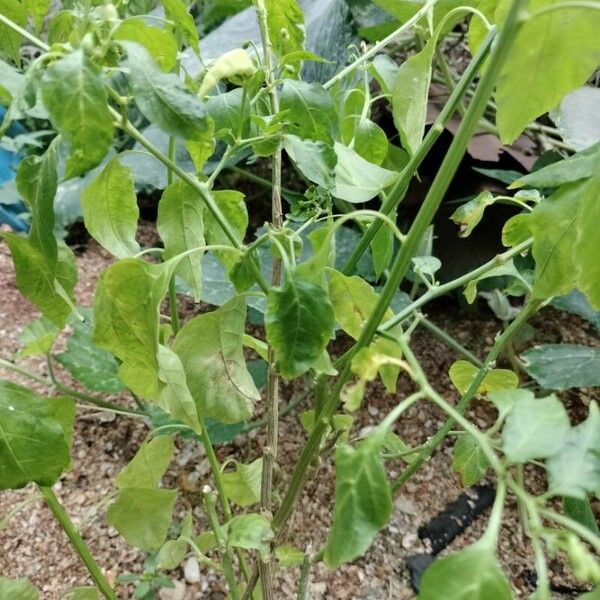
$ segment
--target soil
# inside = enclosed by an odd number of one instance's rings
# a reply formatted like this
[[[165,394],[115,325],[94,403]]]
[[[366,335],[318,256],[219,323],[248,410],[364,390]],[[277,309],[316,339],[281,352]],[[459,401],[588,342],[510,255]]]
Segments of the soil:
[[[414,599],[405,558],[428,550],[417,534],[420,525],[427,522],[464,491],[451,466],[452,438],[440,450],[395,497],[393,517],[364,557],[332,573],[320,564],[311,570],[310,597],[314,599]],[[149,431],[144,421],[79,408],[73,448],[73,467],[54,487],[111,582],[121,573],[141,572],[145,556],[127,545],[105,520],[107,501],[115,491],[113,480],[116,473],[127,464]],[[0,534],[0,576],[29,577],[41,593],[41,600],[55,600],[74,586],[90,584],[87,573],[43,502],[34,500],[10,519]],[[290,523],[286,542],[300,548],[320,549],[331,520],[334,480],[331,456],[322,457],[303,492],[298,509]],[[481,357],[486,355],[501,325],[483,306],[466,309],[449,296],[428,307],[428,317]],[[178,519],[191,509],[197,532],[207,529],[199,492],[210,479],[209,466],[202,450],[193,441],[178,439],[177,454],[165,480],[165,487],[181,487],[176,513]],[[0,357],[10,359],[19,348],[18,332],[38,314],[16,291],[11,259],[4,243],[0,247]],[[500,541],[500,560],[513,585],[515,598],[525,598],[532,592],[533,554],[520,532],[515,504],[509,501]],[[597,335],[586,321],[549,308],[533,320],[536,342],[561,341],[599,346]],[[424,329],[414,333],[414,349],[438,391],[451,402],[458,398],[447,376],[449,366],[459,357]],[[162,600],[224,599],[225,583],[202,567],[200,581],[189,583],[180,568],[169,573],[177,587],[160,592]],[[79,278],[76,291],[79,304],[90,307],[97,278],[113,259],[93,242],[77,254]],[[426,402],[409,409],[397,426],[397,433],[409,444],[421,444],[441,426],[444,415]],[[408,379],[400,378],[396,395],[387,394],[379,384],[370,385],[356,424],[356,433],[374,424],[413,389]],[[281,421],[279,490],[283,488],[306,437],[295,409]],[[220,460],[232,458],[247,462],[260,456],[266,432],[258,428],[217,449]],[[22,501],[35,498],[35,488],[0,493],[0,522]],[[563,396],[574,419],[579,420],[597,391],[581,390]],[[477,540],[485,527],[487,511],[448,546],[447,553]],[[279,570],[277,598],[294,598],[299,569]],[[488,402],[476,400],[467,416],[480,427],[491,424],[495,415]],[[569,588],[578,585],[569,578],[561,559],[550,560],[553,585]],[[21,363],[41,376],[48,375],[45,360],[32,356]],[[545,486],[541,472],[533,467],[526,474],[532,489],[540,491]],[[43,392],[44,387],[0,368],[0,375]],[[302,388],[287,383],[282,390],[282,403],[286,403]],[[182,299],[179,309],[186,318],[199,311],[199,307]],[[145,225],[140,233],[146,243],[154,242],[153,226]],[[333,343],[333,353],[340,353],[349,343],[341,337]],[[59,379],[76,387],[65,372],[57,369]],[[134,590],[121,586],[121,598],[129,598]],[[391,465],[391,478],[399,473],[402,464]],[[110,400],[129,403],[129,398],[114,396]],[[556,593],[555,599],[573,597]]]

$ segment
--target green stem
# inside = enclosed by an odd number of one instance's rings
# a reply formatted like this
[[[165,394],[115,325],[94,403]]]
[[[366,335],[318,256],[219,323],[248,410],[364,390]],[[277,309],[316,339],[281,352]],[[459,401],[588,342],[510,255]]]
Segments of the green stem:
[[[418,323],[423,326],[441,340],[448,346],[460,354],[478,367],[482,366],[483,362],[476,356],[451,336],[428,319],[421,316]]]
[[[572,531],[574,533],[594,547],[597,552],[600,552],[600,537],[592,532],[586,527],[575,521],[565,516],[550,510],[543,508],[539,510],[540,514],[548,519],[553,521]]]
[[[500,479],[497,484],[496,496],[489,519],[487,528],[480,541],[486,543],[495,548],[497,544],[501,525],[504,506],[506,495],[506,483],[504,479]]]
[[[455,409],[460,414],[464,413],[478,389],[485,376],[493,366],[505,345],[512,337],[535,312],[540,306],[540,301],[530,301],[523,309],[517,317],[496,340],[484,362],[469,387],[460,399]],[[391,485],[394,490],[398,489],[411,478],[414,473],[420,469],[446,437],[455,424],[455,419],[449,418],[430,440],[426,444],[424,449],[419,455]]]
[[[45,501],[76,551],[85,565],[93,580],[100,592],[104,595],[107,600],[118,600],[118,598],[93,557],[89,549],[58,499],[51,488],[40,486],[40,491]]]
[[[299,583],[298,589],[297,600],[308,600],[308,587],[310,579],[310,573],[311,561],[310,556],[308,552],[305,552],[304,559],[301,568]]]
[[[454,114],[463,96],[487,57],[496,34],[495,29],[491,29],[480,48],[456,86],[442,110],[428,132],[423,141],[402,172],[398,180],[388,195],[380,210],[386,216],[390,215],[397,207],[404,197],[411,181],[417,170],[443,131],[448,122]],[[384,223],[379,219],[372,222],[365,232],[342,268],[344,274],[351,274],[374,237]]]
[[[231,555],[229,551],[224,533],[218,519],[216,512],[213,494],[208,485],[203,491],[204,500],[206,512],[208,518],[221,552],[221,559],[225,576],[229,589],[229,597],[233,600],[239,600],[239,594],[233,570]]]
[[[0,367],[8,369],[20,374],[32,380],[47,386],[48,384],[48,380],[30,371],[29,370],[3,358],[0,358]]]
[[[169,301],[169,309],[171,320],[171,327],[174,335],[177,335],[180,329],[180,322],[179,318],[177,298],[176,283],[176,277],[174,273],[169,281],[168,295]]]

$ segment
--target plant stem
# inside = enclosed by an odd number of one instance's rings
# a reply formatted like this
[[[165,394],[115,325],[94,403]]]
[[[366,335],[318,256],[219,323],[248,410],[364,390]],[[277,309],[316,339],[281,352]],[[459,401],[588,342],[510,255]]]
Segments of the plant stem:
[[[229,597],[233,600],[239,600],[237,585],[233,571],[231,556],[227,546],[226,540],[221,526],[219,523],[216,512],[213,494],[207,485],[203,491],[206,513],[213,531],[221,551],[221,559],[225,576],[229,589]]]
[[[32,380],[47,386],[48,384],[48,380],[34,373],[33,372],[10,361],[2,358],[0,358],[0,367],[8,369],[20,374]]]
[[[480,367],[484,364],[479,358],[462,345],[450,335],[425,317],[421,316],[418,323],[424,327],[440,339],[451,348],[466,358],[476,366]]]
[[[261,511],[268,518],[272,518],[273,475],[278,453],[279,399],[279,377],[276,367],[276,358],[273,349],[270,345],[268,349],[266,406],[267,410],[267,442],[263,449],[263,457],[261,483]],[[266,73],[266,82],[269,92],[271,115],[277,115],[279,111],[279,98],[275,79],[271,40],[269,32],[267,8],[264,0],[254,0],[259,27],[263,45],[263,66]],[[283,222],[283,212],[281,196],[282,180],[282,145],[280,140],[272,157],[272,192],[271,196],[272,224],[275,229],[281,229]],[[272,554],[267,561],[259,560],[259,569],[263,600],[273,600],[274,574],[275,563]],[[271,283],[274,288],[279,286],[281,281],[282,259],[277,256],[273,258]]]
[[[301,568],[298,591],[297,600],[308,600],[308,587],[310,579],[310,574],[311,560],[309,552],[305,552],[305,553],[303,562]]]
[[[469,387],[460,399],[455,409],[457,413],[463,414],[474,396],[485,376],[492,367],[505,345],[522,326],[536,311],[540,305],[539,301],[530,300],[517,317],[496,340],[484,362]],[[425,445],[423,450],[419,455],[392,484],[393,491],[397,490],[409,480],[412,476],[429,458],[446,437],[451,429],[455,426],[455,419],[449,418],[430,440]]]
[[[51,488],[40,486],[40,491],[45,501],[76,551],[85,565],[93,580],[97,587],[107,600],[118,600],[118,598],[93,557],[88,547],[84,541],[62,505]]]
[[[430,0],[409,19],[385,38],[374,45],[352,63],[340,71],[322,86],[326,89],[331,88],[355,70],[361,65],[377,54],[384,48],[398,38],[401,34],[409,29],[419,21],[424,16],[425,16],[434,5],[437,0]]]
[[[445,105],[415,153],[411,158],[384,202],[380,210],[386,216],[390,215],[397,207],[404,197],[411,181],[418,168],[444,130],[445,126],[454,114],[459,103],[487,57],[496,34],[494,27],[486,37],[478,51],[454,89]],[[372,222],[364,232],[362,237],[342,268],[342,272],[347,275],[351,274],[372,240],[383,224],[383,220],[377,219]]]

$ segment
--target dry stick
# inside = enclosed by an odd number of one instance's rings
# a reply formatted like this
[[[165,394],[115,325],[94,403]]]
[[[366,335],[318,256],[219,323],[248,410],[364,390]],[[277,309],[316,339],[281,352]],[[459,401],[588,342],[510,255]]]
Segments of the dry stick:
[[[489,58],[489,64],[477,87],[476,93],[431,187],[391,267],[389,277],[381,293],[380,298],[353,349],[349,354],[349,359],[360,349],[368,345],[372,340],[401,282],[404,278],[410,265],[411,260],[426,230],[434,216],[455,174],[467,148],[469,142],[484,112],[503,63],[507,55],[518,24],[518,17],[525,0],[513,0],[501,32],[497,38],[495,48]],[[308,467],[317,453],[328,423],[337,408],[341,391],[351,376],[350,360],[348,360],[337,380],[331,395],[326,401],[315,425],[299,457],[291,478],[288,489],[273,520],[273,525],[277,539],[281,537],[283,528],[292,512],[304,483]]]
[[[273,349],[269,344],[267,363],[268,367],[266,404],[267,412],[267,442],[263,450],[261,486],[261,511],[268,518],[272,518],[273,474],[278,452],[279,398],[279,376],[276,369],[276,358]],[[263,43],[263,66],[266,73],[266,83],[269,89],[270,109],[272,115],[279,114],[279,101],[272,57],[272,45],[268,27],[266,6],[264,0],[255,0],[256,13]],[[272,224],[275,229],[281,229],[283,222],[283,211],[281,197],[282,180],[281,176],[282,164],[282,146],[280,140],[272,159]],[[272,555],[265,561],[259,558],[259,568],[263,600],[273,600],[274,561]],[[282,262],[280,257],[273,258],[271,285],[280,286]]]

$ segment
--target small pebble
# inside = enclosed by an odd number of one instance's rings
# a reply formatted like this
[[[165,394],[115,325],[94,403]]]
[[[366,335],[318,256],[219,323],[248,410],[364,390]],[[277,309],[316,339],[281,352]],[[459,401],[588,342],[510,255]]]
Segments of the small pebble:
[[[200,567],[198,562],[195,557],[189,557],[185,562],[183,567],[184,575],[186,581],[191,584],[200,582]]]

